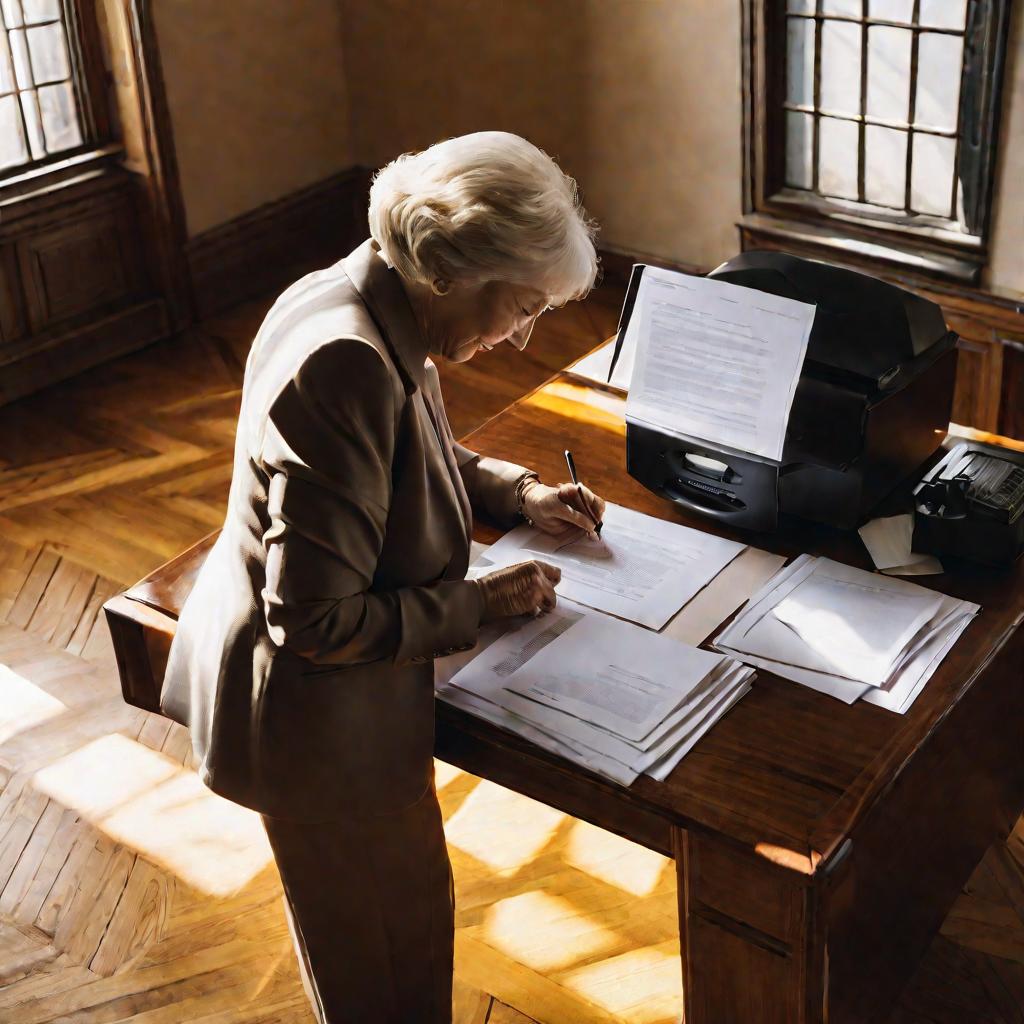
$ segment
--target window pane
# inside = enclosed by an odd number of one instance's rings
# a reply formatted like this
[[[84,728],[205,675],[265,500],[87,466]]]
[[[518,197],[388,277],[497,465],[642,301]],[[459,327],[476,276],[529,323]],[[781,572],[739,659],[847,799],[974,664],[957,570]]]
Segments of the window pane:
[[[8,34],[14,59],[17,82],[20,88],[29,88],[33,86],[30,63],[24,30],[16,30]]]
[[[786,184],[795,187],[808,189],[812,187],[813,177],[813,115],[791,111],[786,111],[786,168],[785,172]]]
[[[908,117],[912,31],[884,26],[873,26],[868,29],[868,68],[867,113],[876,118],[905,123]]]
[[[788,0],[787,9],[790,13],[800,13],[811,14],[815,13],[815,0]]]
[[[814,23],[811,19],[789,18],[787,28],[787,100],[792,103],[813,106],[814,57]]]
[[[19,0],[2,0],[2,10],[5,26],[9,28],[17,27],[23,24],[22,18],[21,5]]]
[[[869,202],[904,209],[905,205],[905,172],[907,135],[904,131],[869,125],[865,128],[865,199]]]
[[[27,24],[34,24],[45,21],[57,20],[61,18],[61,7],[60,0],[22,0],[24,17]]]
[[[944,216],[950,216],[955,154],[955,140],[943,137],[914,133],[911,182],[911,208],[918,212]]]
[[[915,114],[915,123],[943,130],[956,131],[962,68],[963,37],[932,33],[922,33],[919,40],[918,69]]]
[[[855,17],[860,17],[862,13],[862,4],[861,0],[823,0],[822,7],[822,12],[826,14],[831,14]]]
[[[913,10],[913,0],[869,0],[869,17],[877,19],[893,21],[909,24],[912,22]]]
[[[963,0],[921,0],[919,16],[919,25],[954,29],[962,31],[965,27],[967,1]]]
[[[26,32],[36,84],[63,81],[70,77],[70,68],[65,45],[63,28],[58,22],[40,27],[30,28]]]
[[[819,191],[825,194],[854,199],[858,199],[858,125],[854,122],[824,117],[819,120]]]
[[[68,83],[43,87],[39,91],[39,100],[47,147],[50,152],[56,152],[80,145],[82,140],[77,121],[76,106],[72,89]]]
[[[13,92],[16,87],[15,79],[10,55],[6,46],[0,44],[0,93],[8,93]]]
[[[28,158],[20,117],[17,98],[11,95],[0,99],[0,170],[26,162]]]
[[[861,26],[848,22],[824,21],[822,29],[821,82],[821,108],[837,112],[853,114],[860,114]]]
[[[28,130],[30,146],[31,159],[42,159],[46,154],[42,131],[36,99],[36,93],[21,93],[20,99],[22,111]]]

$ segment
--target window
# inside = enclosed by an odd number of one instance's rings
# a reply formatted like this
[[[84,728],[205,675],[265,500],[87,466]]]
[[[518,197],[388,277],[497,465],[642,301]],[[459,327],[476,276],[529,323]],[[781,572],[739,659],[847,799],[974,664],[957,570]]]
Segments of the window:
[[[0,175],[4,176],[69,154],[90,140],[88,105],[74,8],[62,0],[0,0],[0,14],[3,29],[0,40]]]
[[[894,244],[971,254],[977,264],[983,252],[990,199],[1000,79],[1005,48],[1008,1],[997,0],[748,0],[745,27],[751,50],[746,61],[748,96],[758,97],[758,109],[748,98],[748,157],[755,176],[747,196],[749,209],[829,224]]]

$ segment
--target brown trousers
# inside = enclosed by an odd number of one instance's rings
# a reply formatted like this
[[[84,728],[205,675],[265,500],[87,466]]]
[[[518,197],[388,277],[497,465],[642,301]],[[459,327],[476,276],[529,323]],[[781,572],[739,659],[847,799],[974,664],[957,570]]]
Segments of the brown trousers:
[[[264,816],[263,821],[283,883],[292,933],[306,989],[321,1024],[451,1024],[454,911],[452,879],[437,796],[432,787],[419,802],[397,813],[318,824],[301,824]]]

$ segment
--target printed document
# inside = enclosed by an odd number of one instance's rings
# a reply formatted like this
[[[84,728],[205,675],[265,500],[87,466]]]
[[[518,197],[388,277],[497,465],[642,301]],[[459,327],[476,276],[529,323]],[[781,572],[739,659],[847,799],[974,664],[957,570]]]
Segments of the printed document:
[[[627,418],[674,433],[775,460],[781,460],[790,411],[814,319],[815,306],[724,282],[647,267],[630,323],[637,319],[638,343],[626,411]]]
[[[750,687],[752,671],[731,659],[696,649],[564,600],[547,616],[507,623],[503,635],[491,636],[492,626],[482,633],[476,652],[437,690],[439,698],[478,715],[626,785],[642,771],[662,779]],[[580,665],[585,658],[594,662],[594,675],[586,678]],[[606,658],[594,649],[598,637]],[[599,678],[600,673],[610,667],[611,676]]]
[[[597,542],[584,538],[568,544],[528,526],[520,526],[504,536],[487,551],[487,559],[497,567],[537,558],[560,568],[563,577],[556,590],[560,596],[658,630],[744,549],[745,545],[614,505],[607,504],[601,538]]]
[[[517,670],[505,688],[591,723],[637,744],[677,709],[693,689],[728,659],[722,655],[689,647],[668,637],[642,631],[620,621],[589,615],[573,626],[570,644],[548,645]]]

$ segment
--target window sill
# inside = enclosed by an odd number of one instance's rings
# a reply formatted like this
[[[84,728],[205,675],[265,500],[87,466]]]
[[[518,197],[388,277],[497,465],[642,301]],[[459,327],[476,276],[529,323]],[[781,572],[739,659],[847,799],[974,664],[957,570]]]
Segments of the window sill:
[[[893,271],[927,281],[939,279],[965,286],[978,284],[983,264],[980,251],[977,256],[938,253],[924,248],[896,244],[889,240],[881,241],[858,234],[842,232],[840,228],[792,219],[786,219],[761,213],[745,214],[738,224],[742,233],[756,243],[761,238],[773,246],[820,256],[859,267],[884,266]]]
[[[103,175],[119,167],[119,160],[123,153],[121,145],[113,144],[78,153],[61,160],[0,179],[0,216],[5,220],[17,215],[20,206],[35,205],[40,199],[66,188]]]

